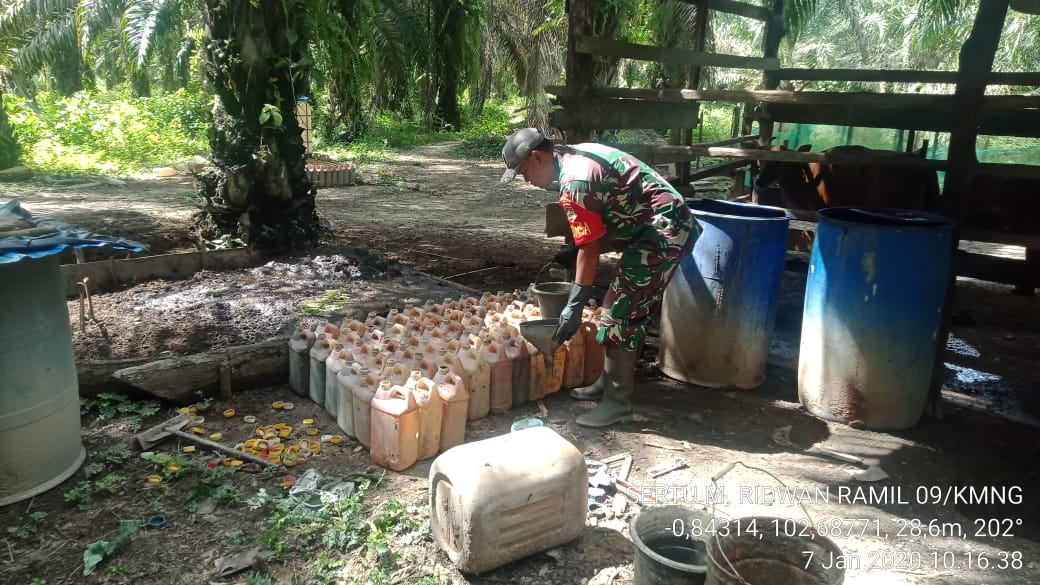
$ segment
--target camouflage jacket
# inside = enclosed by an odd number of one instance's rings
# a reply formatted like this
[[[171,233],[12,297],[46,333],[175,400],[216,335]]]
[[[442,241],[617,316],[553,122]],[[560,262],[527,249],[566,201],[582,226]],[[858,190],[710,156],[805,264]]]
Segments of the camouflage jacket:
[[[566,214],[576,244],[580,245],[604,237],[617,249],[625,248],[634,240],[661,237],[660,231],[689,216],[683,197],[662,177],[650,167],[631,155],[598,143],[583,143],[576,145],[555,147],[555,160],[561,187],[559,203]]]

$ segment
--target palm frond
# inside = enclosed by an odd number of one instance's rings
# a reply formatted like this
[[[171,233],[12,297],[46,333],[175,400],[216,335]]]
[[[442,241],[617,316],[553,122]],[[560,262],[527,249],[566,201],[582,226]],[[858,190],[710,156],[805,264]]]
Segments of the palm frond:
[[[33,30],[28,42],[18,49],[13,61],[14,67],[23,72],[35,72],[39,71],[65,53],[76,50],[75,19],[74,11],[70,10],[60,17],[45,23],[41,28]]]
[[[174,8],[175,0],[134,0],[125,11],[123,19],[123,28],[125,41],[131,58],[131,67],[136,68],[144,66],[148,59],[155,41],[173,27],[172,19],[177,16],[177,12]]]
[[[75,9],[78,0],[14,0],[7,7],[0,10],[0,38],[14,38],[21,37],[28,31],[40,26],[41,23],[52,19],[57,15],[61,15]]]

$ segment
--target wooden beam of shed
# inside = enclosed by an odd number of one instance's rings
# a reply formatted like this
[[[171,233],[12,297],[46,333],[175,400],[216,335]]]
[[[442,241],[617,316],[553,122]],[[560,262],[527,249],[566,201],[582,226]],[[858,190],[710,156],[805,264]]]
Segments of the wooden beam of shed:
[[[753,102],[769,104],[797,104],[857,106],[869,106],[883,108],[902,106],[952,107],[954,94],[942,94],[800,91],[774,90],[703,90],[681,89],[607,88],[595,88],[590,92],[593,96],[607,98],[638,99],[659,102],[702,101],[725,102]],[[983,111],[1029,109],[1040,109],[1040,96],[1001,95],[983,97]],[[552,95],[565,96],[568,92],[565,86],[547,86],[546,91]]]
[[[786,68],[776,70],[775,73],[780,80],[819,81],[875,82],[953,84],[957,83],[957,71],[893,70],[853,69],[816,69]],[[990,72],[985,80],[988,85],[1040,86],[1040,72]]]
[[[762,21],[768,21],[772,16],[769,10],[765,8],[731,0],[682,0],[683,2],[700,6],[705,6],[709,9],[724,13],[731,14]]]
[[[779,60],[775,58],[768,59],[709,53],[636,44],[589,36],[581,36],[576,39],[575,48],[577,52],[596,55],[683,65],[693,65],[743,69],[779,69]]]
[[[704,167],[692,171],[689,178],[691,182],[708,177],[721,175],[746,165],[749,164],[749,161],[741,159],[734,160]]]
[[[842,164],[858,164],[902,168],[911,168],[941,170],[945,168],[946,161],[906,156],[894,157],[887,151],[876,153],[866,153],[855,155],[836,155],[819,152],[777,151],[723,147],[701,146],[682,146],[660,145],[654,147],[655,151],[663,155],[683,155],[775,161]]]
[[[550,125],[562,130],[581,129],[634,129],[688,127],[695,127],[700,105],[696,102],[670,102],[652,103],[636,100],[617,100],[601,98],[558,98],[564,109],[550,112]]]
[[[768,103],[751,116],[757,118],[785,122],[883,128],[897,128],[945,132],[952,131],[955,119],[952,100],[939,103],[869,108],[846,105],[816,104]],[[1007,136],[1040,137],[1040,109],[1009,109],[994,101],[995,107],[985,107],[978,120],[980,134]],[[989,96],[994,97],[1019,97],[1015,96]]]

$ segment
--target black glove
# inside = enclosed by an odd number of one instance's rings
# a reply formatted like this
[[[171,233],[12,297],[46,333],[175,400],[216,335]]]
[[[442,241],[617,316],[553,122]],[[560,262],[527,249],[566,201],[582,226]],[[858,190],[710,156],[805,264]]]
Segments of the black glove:
[[[562,343],[572,338],[579,328],[582,321],[582,311],[587,302],[594,295],[594,287],[573,283],[571,289],[570,296],[567,304],[560,314],[560,324],[553,338],[555,342]]]
[[[575,272],[578,252],[578,247],[573,244],[562,247],[554,256],[554,261],[571,272],[572,274]]]

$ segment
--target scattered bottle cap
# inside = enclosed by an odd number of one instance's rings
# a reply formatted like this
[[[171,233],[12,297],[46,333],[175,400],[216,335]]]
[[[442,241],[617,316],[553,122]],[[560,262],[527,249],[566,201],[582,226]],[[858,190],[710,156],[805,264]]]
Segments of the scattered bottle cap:
[[[231,459],[228,465],[232,467],[235,467],[243,465],[245,463],[241,460],[237,459]]]
[[[188,445],[183,447],[182,451],[186,453],[192,453],[196,451],[196,447],[192,445]]]
[[[332,439],[332,435],[330,435],[326,434],[321,436],[320,441],[324,443],[330,443]]]
[[[305,431],[307,435],[312,436],[318,435],[318,429],[314,428],[310,428]]]
[[[171,461],[171,462],[167,463],[165,467],[165,471],[170,474],[175,474],[181,470],[181,466],[179,463]]]
[[[284,402],[283,405],[283,409],[286,410],[292,410],[294,407],[294,403],[290,402]]]
[[[223,416],[227,418],[231,418],[234,417],[236,412],[235,409],[227,409],[223,412]]]
[[[150,528],[161,528],[165,526],[166,520],[164,516],[160,515],[157,515],[150,518],[147,522],[147,526]]]
[[[163,480],[162,476],[157,474],[152,474],[146,477],[146,481],[147,485],[152,486],[157,486],[161,484]]]
[[[200,425],[204,423],[205,422],[205,418],[201,416],[192,416],[191,421],[192,424],[196,425]]]
[[[191,428],[191,431],[195,433],[200,435],[205,434],[205,430],[203,428],[196,426],[195,426]]]
[[[302,423],[304,426],[308,426],[313,425],[314,421],[314,419],[306,418],[308,419],[303,419]]]
[[[248,424],[252,424],[256,422],[256,417],[251,415],[246,415],[248,416],[243,417],[243,421]]]
[[[219,441],[223,438],[223,434],[219,432],[216,432],[209,435],[209,439],[213,441]]]
[[[340,435],[332,435],[329,440],[330,443],[334,444],[338,444],[342,443],[343,439],[344,438]]]
[[[284,402],[282,401],[277,401],[271,404],[272,408],[276,410],[282,410],[284,406]]]

